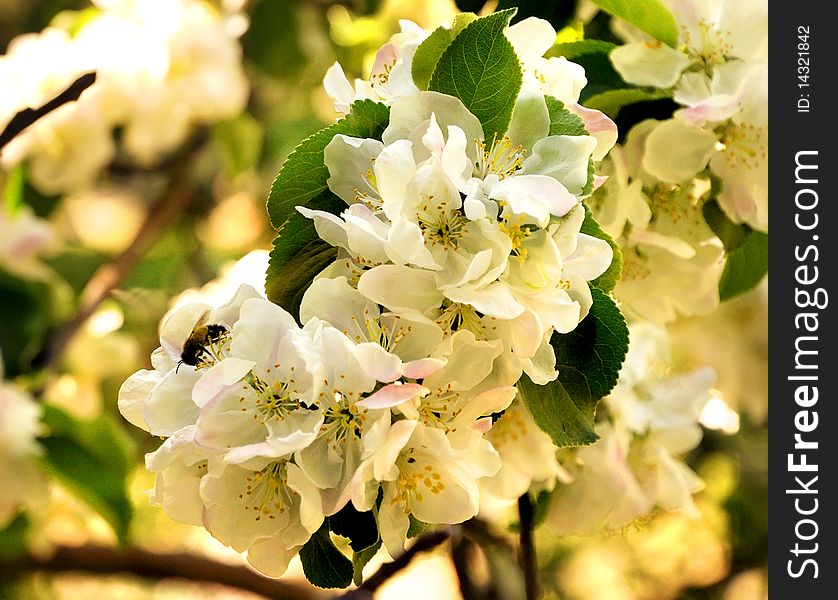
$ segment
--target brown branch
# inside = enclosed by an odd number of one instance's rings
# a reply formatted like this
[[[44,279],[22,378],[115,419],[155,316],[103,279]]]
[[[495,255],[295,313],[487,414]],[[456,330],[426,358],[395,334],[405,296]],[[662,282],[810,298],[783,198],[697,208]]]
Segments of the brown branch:
[[[151,248],[160,235],[185,210],[192,198],[193,193],[188,181],[191,165],[196,154],[206,140],[206,132],[198,132],[184,147],[178,154],[179,160],[171,166],[168,185],[158,201],[150,208],[144,221],[135,237],[127,248],[112,260],[100,266],[88,281],[81,293],[79,309],[75,316],[54,335],[45,351],[40,366],[50,369],[55,367],[66,347],[77,332],[92,315],[103,301],[107,299],[115,288],[119,286],[140,260]]]
[[[340,596],[340,600],[372,600],[375,591],[396,574],[407,567],[412,560],[420,553],[432,550],[447,541],[451,536],[451,531],[447,529],[441,529],[426,533],[420,536],[412,546],[392,562],[383,565],[358,588]]]
[[[3,576],[18,575],[31,572],[81,572],[93,574],[127,574],[155,580],[164,579],[178,579],[218,584],[258,594],[273,600],[320,600],[328,596],[318,590],[287,582],[266,578],[245,567],[222,564],[200,556],[184,553],[160,554],[136,548],[121,551],[107,546],[88,545],[78,547],[60,546],[48,557],[44,558],[32,555],[26,555],[12,560],[0,561],[0,572]]]
[[[474,542],[464,535],[462,529],[458,534],[452,538],[452,544],[451,557],[459,583],[460,593],[464,600],[475,600],[481,597],[477,585],[472,576],[471,567],[475,546]]]
[[[533,505],[528,494],[526,493],[518,498],[518,507],[520,527],[520,534],[519,561],[524,575],[526,600],[537,600],[540,596],[540,588],[538,580],[538,574],[534,541],[533,536],[534,525],[533,521],[534,513]]]
[[[96,71],[86,73],[80,76],[61,93],[38,108],[25,108],[14,115],[0,134],[0,151],[4,148],[9,142],[38,120],[63,105],[78,100],[83,91],[90,87],[96,80]]]

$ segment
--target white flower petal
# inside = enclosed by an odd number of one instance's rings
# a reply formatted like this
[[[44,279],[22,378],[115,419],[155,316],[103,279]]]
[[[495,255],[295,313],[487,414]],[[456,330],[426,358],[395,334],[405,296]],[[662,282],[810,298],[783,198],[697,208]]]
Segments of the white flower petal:
[[[434,276],[432,272],[395,265],[381,265],[363,273],[358,283],[358,289],[365,297],[394,311],[401,309],[414,309],[424,314],[431,312],[439,308],[442,302],[442,295],[436,288]]]
[[[599,145],[595,137],[589,136],[550,136],[539,140],[534,146],[531,155],[524,162],[522,168],[522,175],[505,179],[500,183],[516,181],[527,175],[548,176],[557,180],[564,186],[569,193],[580,194],[587,181],[589,161],[595,148]]]
[[[658,41],[650,42],[633,42],[619,46],[610,52],[609,57],[615,68],[625,81],[638,85],[667,89],[673,86],[678,80],[682,71],[690,65],[690,61],[684,53]]]
[[[380,141],[346,136],[342,134],[334,136],[324,149],[324,163],[329,170],[330,175],[327,181],[329,189],[349,205],[357,201],[360,193],[377,195],[377,191],[368,184],[374,163],[374,159],[382,152],[383,145]]]
[[[418,397],[426,396],[431,390],[421,385],[413,383],[406,384],[392,384],[385,386],[371,395],[356,403],[359,406],[369,409],[380,409],[391,408],[400,404]]]
[[[512,45],[521,63],[528,63],[543,56],[556,42],[556,31],[548,21],[535,17],[528,17],[508,27],[505,31],[505,35]]]
[[[324,90],[333,100],[334,109],[341,114],[348,114],[352,103],[355,99],[355,93],[340,64],[336,61],[326,72],[323,81]]]
[[[646,150],[643,160],[643,168],[652,175],[668,183],[681,183],[691,178],[706,167],[715,150],[717,139],[714,133],[701,129],[688,126],[676,119],[670,119],[659,124],[646,138]]]

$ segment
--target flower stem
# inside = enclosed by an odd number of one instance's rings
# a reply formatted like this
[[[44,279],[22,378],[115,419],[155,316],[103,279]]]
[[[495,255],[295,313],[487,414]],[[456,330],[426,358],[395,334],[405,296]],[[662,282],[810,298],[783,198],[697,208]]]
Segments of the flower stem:
[[[533,536],[533,526],[534,507],[527,493],[518,498],[518,508],[520,527],[519,561],[524,575],[526,600],[538,600],[540,596],[540,588],[538,580],[538,575],[536,553]]]
[[[0,151],[18,135],[41,118],[65,104],[78,100],[83,91],[90,87],[96,80],[96,71],[82,74],[75,80],[62,92],[38,108],[25,108],[14,115],[0,134]]]
[[[266,578],[243,566],[222,564],[200,556],[184,553],[161,554],[136,548],[122,550],[100,545],[75,546],[57,546],[49,556],[24,555],[10,560],[0,560],[0,572],[4,577],[34,572],[58,573],[63,572],[80,572],[92,574],[111,574],[122,573],[154,580],[175,579],[212,583],[247,591],[275,600],[320,600],[328,596],[321,591],[298,584]]]

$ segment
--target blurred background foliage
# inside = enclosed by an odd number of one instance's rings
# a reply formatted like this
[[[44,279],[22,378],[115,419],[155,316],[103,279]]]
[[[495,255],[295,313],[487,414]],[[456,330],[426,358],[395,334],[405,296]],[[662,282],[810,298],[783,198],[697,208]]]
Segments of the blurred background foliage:
[[[269,248],[273,234],[263,207],[271,182],[287,154],[305,137],[336,118],[320,83],[327,68],[338,59],[350,78],[368,73],[375,52],[398,28],[398,19],[409,19],[429,28],[449,19],[457,10],[483,12],[518,5],[518,19],[533,15],[548,19],[567,41],[584,38],[613,39],[607,16],[580,2],[561,0],[501,1],[487,5],[477,0],[349,0],[251,0],[243,4],[250,26],[241,41],[252,92],[244,114],[194,133],[187,143],[188,170],[175,174],[184,157],[177,153],[151,169],[117,158],[102,175],[94,191],[58,197],[41,194],[28,182],[25,168],[0,173],[4,202],[26,203],[55,226],[63,242],[44,259],[54,274],[49,280],[25,281],[0,266],[0,338],[7,378],[19,378],[43,397],[50,426],[61,431],[62,419],[75,419],[83,428],[66,425],[67,437],[51,436],[51,453],[66,462],[45,504],[0,532],[0,557],[11,555],[24,543],[37,554],[57,544],[124,543],[157,551],[190,551],[236,565],[241,560],[199,529],[176,524],[147,503],[144,493],[154,482],[142,466],[142,454],[154,449],[155,441],[122,421],[116,408],[117,389],[127,376],[144,365],[157,343],[157,325],[173,298],[187,289],[201,287],[252,249]],[[731,437],[708,431],[688,462],[708,483],[697,499],[703,518],[697,521],[678,514],[658,514],[621,532],[583,538],[555,539],[544,527],[538,531],[539,559],[548,596],[570,600],[695,599],[746,600],[767,598],[767,329],[766,286],[732,300],[708,317],[682,319],[672,327],[679,366],[686,368],[709,364],[718,370],[720,391],[741,414],[741,430]],[[22,574],[0,573],[0,598],[38,599],[43,598],[248,598],[254,595],[209,585],[114,576]],[[174,176],[180,177],[190,198],[182,215],[168,224],[111,295],[69,342],[58,357],[50,356],[50,345],[79,309],[93,274],[128,248],[154,203]],[[0,54],[15,36],[73,20],[91,7],[82,0],[0,0]],[[459,598],[457,578],[447,554],[426,556],[379,591],[376,598]],[[482,571],[499,573],[498,598],[514,599],[521,589],[508,555],[488,547],[469,556]],[[622,129],[661,110],[653,101],[624,112],[618,122]],[[590,79],[608,75],[606,66],[587,65]],[[298,564],[286,577],[302,581]],[[97,480],[102,489],[93,491],[85,477]],[[71,467],[73,463],[94,471],[90,476]]]

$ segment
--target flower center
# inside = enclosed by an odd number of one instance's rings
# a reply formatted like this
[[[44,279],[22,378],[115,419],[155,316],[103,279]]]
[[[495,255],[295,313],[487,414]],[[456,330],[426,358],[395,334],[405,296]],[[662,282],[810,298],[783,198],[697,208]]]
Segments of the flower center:
[[[266,423],[271,420],[281,421],[294,411],[301,407],[314,410],[316,406],[303,404],[297,399],[295,380],[292,376],[286,381],[279,380],[269,383],[250,372],[245,379],[246,383],[245,390],[249,389],[256,392],[255,399],[248,398],[249,394],[244,394],[239,400],[242,412],[252,412],[252,419]]]
[[[652,273],[647,265],[648,260],[637,247],[623,249],[623,267],[621,275],[621,280],[630,281],[642,280],[648,277]]]
[[[322,429],[324,435],[330,437],[329,445],[337,454],[344,454],[339,449],[343,444],[345,440],[353,436],[360,439],[366,419],[366,412],[359,410],[354,403],[340,402],[328,408],[324,413],[325,419]]]
[[[398,59],[394,59],[391,61],[383,64],[380,71],[370,74],[370,83],[372,87],[379,86],[383,86],[387,84],[389,80],[390,74]]]
[[[358,187],[353,189],[355,194],[354,201],[357,203],[362,203],[374,212],[380,211],[382,206],[382,200],[378,189],[376,176],[372,167],[364,171],[359,171],[359,179],[366,188]],[[369,160],[373,166],[375,162],[375,156]]]
[[[414,455],[412,448],[398,458],[397,464],[399,468],[399,476],[395,483],[398,489],[391,502],[394,505],[400,505],[404,507],[405,514],[412,512],[412,503],[414,499],[419,502],[423,502],[426,493],[439,494],[445,487],[440,472],[431,464],[426,464],[420,468]]]
[[[511,254],[519,257],[522,263],[526,260],[527,254],[527,250],[523,245],[525,239],[532,235],[533,231],[533,226],[524,224],[522,216],[517,224],[507,219],[502,219],[499,223],[499,227],[502,232],[509,237],[512,242],[512,247]]]
[[[450,383],[446,388],[441,388],[422,400],[418,410],[420,416],[425,425],[437,428],[442,429],[447,433],[456,429],[450,425],[463,410],[456,407],[460,398],[460,393],[450,389]]]
[[[463,329],[469,330],[479,339],[485,339],[485,327],[482,322],[481,317],[473,307],[467,304],[453,302],[447,305],[443,305],[443,311],[439,318],[436,319],[436,323],[446,332],[453,332]]]
[[[433,206],[433,196],[428,196],[426,202],[420,206],[416,216],[417,221],[426,243],[433,245],[440,245],[446,250],[457,248],[460,239],[465,233],[465,228],[469,220],[458,210],[449,210],[445,201]]]
[[[490,174],[494,174],[500,179],[510,176],[521,169],[524,158],[525,149],[520,145],[514,145],[508,137],[504,136],[500,139],[495,138],[488,150],[485,142],[480,140],[474,140],[477,149],[478,161],[475,165],[475,176],[484,179]]]
[[[275,519],[278,514],[282,514],[293,505],[293,496],[298,494],[287,486],[286,464],[284,461],[271,464],[259,471],[254,472],[246,478],[245,491],[237,497],[244,502],[244,509],[253,513],[253,518],[257,521],[264,519]]]
[[[702,18],[697,25],[697,40],[686,27],[682,30],[684,43],[683,52],[700,67],[705,70],[726,62],[732,58],[732,44],[730,40],[731,36],[730,32],[718,29],[716,25]]]
[[[767,148],[765,142],[766,128],[747,123],[736,124],[730,121],[723,129],[721,133],[722,154],[728,167],[732,169],[737,168],[754,169],[764,162],[767,156]]]

